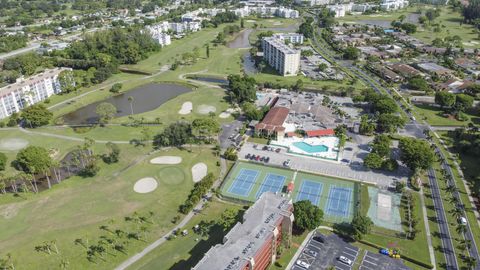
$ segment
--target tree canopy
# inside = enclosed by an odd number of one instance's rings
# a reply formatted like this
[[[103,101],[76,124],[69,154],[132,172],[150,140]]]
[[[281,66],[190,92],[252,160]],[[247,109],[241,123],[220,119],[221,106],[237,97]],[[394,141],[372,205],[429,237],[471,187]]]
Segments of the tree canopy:
[[[0,152],[0,171],[4,171],[6,167],[7,163],[7,159],[8,161],[6,154]]]
[[[48,110],[43,104],[39,103],[38,103],[24,109],[21,114],[21,119],[25,122],[26,126],[35,128],[40,126],[47,125],[53,117],[53,113]]]
[[[363,238],[363,235],[370,233],[373,223],[369,217],[357,214],[355,214],[353,219],[351,223],[354,233],[353,237],[354,239],[359,240]]]
[[[229,87],[233,101],[238,103],[249,102],[253,102],[256,98],[256,82],[254,78],[246,76],[242,77],[239,75],[233,75],[228,75]]]
[[[314,205],[308,200],[304,200],[302,201],[298,201],[294,203],[294,212],[295,218],[294,225],[302,231],[307,230],[312,230],[319,226],[322,222],[324,213],[321,209]]]
[[[117,112],[117,111],[116,107],[112,104],[107,102],[103,102],[96,106],[96,114],[97,114],[99,118],[99,122],[104,124],[109,122],[110,120],[114,118]]]
[[[51,167],[52,163],[52,159],[49,155],[48,150],[42,147],[36,146],[29,146],[17,152],[16,160],[18,167],[22,170],[27,173],[33,174],[42,173]]]
[[[434,151],[430,148],[430,144],[424,140],[406,137],[400,140],[399,147],[401,151],[401,156],[400,158],[404,164],[413,171],[416,172],[420,170],[426,170],[431,167],[435,159]]]
[[[160,133],[155,136],[153,144],[155,147],[170,146],[181,146],[190,142],[193,136],[192,131],[192,127],[190,123],[181,121],[183,122],[177,122],[171,124],[167,127]]]

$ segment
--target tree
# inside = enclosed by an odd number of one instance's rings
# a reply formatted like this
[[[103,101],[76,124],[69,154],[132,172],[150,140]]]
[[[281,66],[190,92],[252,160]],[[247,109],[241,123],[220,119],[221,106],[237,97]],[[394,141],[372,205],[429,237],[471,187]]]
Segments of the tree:
[[[130,105],[131,111],[131,115],[135,114],[134,113],[133,106],[134,100],[133,96],[129,96],[128,99]]]
[[[165,146],[181,146],[185,144],[190,142],[193,136],[192,131],[192,127],[190,123],[184,122],[177,122],[173,123],[167,127],[160,133],[155,136],[153,140],[153,145],[157,148]]]
[[[368,115],[362,115],[361,118],[361,120],[359,128],[359,133],[363,135],[372,135],[375,130],[375,123],[369,120]]]
[[[420,170],[425,170],[431,167],[431,166],[435,160],[435,154],[427,141],[418,139],[405,137],[405,138],[400,139],[399,147],[401,151],[401,156],[400,158],[403,163],[415,173],[416,173]]]
[[[389,136],[383,134],[381,135],[376,136],[372,143],[372,153],[374,153],[378,154],[381,158],[389,157],[391,152],[390,146],[391,144],[391,140]]]
[[[372,169],[379,169],[382,167],[383,163],[383,159],[379,154],[375,153],[370,153],[365,157],[364,161],[364,165],[369,168]]]
[[[455,103],[456,98],[455,94],[444,91],[437,91],[435,95],[435,103],[441,106],[441,108],[451,108]]]
[[[406,120],[400,116],[392,114],[380,114],[377,119],[377,131],[380,132],[394,133],[396,132],[398,128],[404,127]]]
[[[231,93],[232,100],[238,103],[249,102],[253,102],[256,98],[256,82],[254,78],[246,76],[242,77],[239,75],[232,75],[234,74],[228,76],[229,85],[229,89]]]
[[[419,76],[415,76],[411,78],[410,78],[408,82],[408,85],[411,89],[420,91],[429,92],[431,91],[431,89],[427,82],[423,77]]]
[[[62,93],[69,93],[77,90],[78,88],[73,71],[68,70],[64,70],[58,75],[58,79]]]
[[[415,24],[409,23],[403,23],[402,25],[401,23],[401,28],[408,34],[412,34],[416,32],[417,30],[417,26]]]
[[[373,225],[373,223],[369,217],[365,216],[363,216],[357,213],[358,214],[355,214],[353,219],[351,223],[354,233],[353,238],[357,240],[358,240],[362,239],[364,234],[369,234]]]
[[[4,171],[6,167],[7,163],[7,159],[8,160],[6,155],[5,154],[0,152],[0,171]]]
[[[356,60],[358,59],[360,55],[360,51],[358,48],[350,46],[348,46],[348,47],[344,49],[343,54],[343,58],[349,60]]]
[[[222,213],[218,222],[219,225],[223,227],[224,232],[230,231],[229,230],[237,223],[238,219],[238,214],[235,210],[231,209],[227,209]]]
[[[466,22],[470,23],[474,23],[476,20],[480,18],[480,1],[478,0],[470,0],[472,1],[468,1],[468,5],[465,6],[462,13]]]
[[[322,62],[322,64],[321,62],[318,66],[318,69],[320,72],[324,72],[328,67],[328,65],[327,64]]]
[[[116,83],[114,84],[113,84],[110,90],[110,92],[115,93],[119,93],[123,86],[123,84],[121,83]]]
[[[298,33],[302,34],[306,37],[304,38],[309,38],[307,39],[313,38],[314,33],[314,29],[312,25],[312,23],[307,21],[308,22],[304,22],[299,26]]]
[[[120,149],[115,143],[109,142],[106,145],[107,148],[109,152],[108,153],[103,155],[103,159],[105,163],[109,164],[118,162],[119,161]]]
[[[469,109],[473,106],[474,98],[471,96],[464,94],[458,94],[456,97],[455,103],[454,107],[456,111],[460,112],[464,112]]]
[[[389,114],[394,113],[398,111],[398,106],[393,99],[386,96],[381,96],[379,99],[372,103],[375,111],[380,113],[381,114]]]
[[[324,213],[318,206],[314,205],[308,200],[304,200],[302,201],[298,201],[294,203],[294,212],[295,218],[294,223],[295,227],[302,231],[308,230],[312,230],[318,227],[322,223]]]
[[[303,88],[303,84],[304,85],[302,80],[300,79],[298,79],[293,87],[293,90],[297,92],[301,90]]]
[[[210,47],[208,43],[206,46],[206,55],[208,59],[210,56]]]
[[[242,110],[244,114],[247,118],[249,120],[261,120],[263,117],[265,113],[266,109],[268,109],[268,107],[264,110],[257,109],[257,108],[254,103],[248,102],[244,102],[242,105]]]
[[[29,146],[17,152],[16,160],[17,166],[23,171],[28,174],[34,174],[44,173],[47,179],[49,188],[51,187],[48,171],[49,171],[53,161],[50,156],[48,150],[42,147],[36,146]]]
[[[335,129],[334,128],[335,136],[339,138],[339,148],[343,147],[345,144],[348,137],[347,136],[347,130],[345,125],[339,125]]]
[[[33,128],[41,126],[46,125],[50,122],[53,116],[53,114],[42,104],[38,103],[28,107],[23,110],[21,114],[21,120],[25,122],[26,125]]]
[[[117,112],[117,111],[116,107],[112,104],[110,103],[104,102],[97,105],[96,109],[96,113],[99,117],[99,122],[103,124],[107,123],[112,119],[114,118]]]

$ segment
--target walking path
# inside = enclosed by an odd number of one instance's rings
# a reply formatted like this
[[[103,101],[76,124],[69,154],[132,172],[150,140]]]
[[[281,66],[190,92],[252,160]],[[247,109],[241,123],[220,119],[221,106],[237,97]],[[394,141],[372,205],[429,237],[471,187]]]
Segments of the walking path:
[[[433,266],[433,270],[437,269],[436,268],[436,262],[434,254],[434,251],[432,243],[430,228],[429,228],[427,211],[426,209],[424,196],[423,187],[421,187],[420,192],[420,196],[422,209],[422,213],[424,218],[424,224],[426,232],[428,248],[429,252],[431,265]]]

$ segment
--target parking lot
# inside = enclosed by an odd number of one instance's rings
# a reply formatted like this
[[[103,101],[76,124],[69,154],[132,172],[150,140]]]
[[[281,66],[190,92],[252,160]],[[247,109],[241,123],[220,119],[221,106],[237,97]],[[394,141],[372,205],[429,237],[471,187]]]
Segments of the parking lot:
[[[241,119],[237,119],[239,120],[236,120],[231,123],[222,125],[222,133],[219,135],[220,145],[223,149],[233,146],[235,147],[239,145],[242,140],[242,136],[239,133],[239,131],[243,125],[243,123]]]
[[[368,250],[365,255],[359,268],[361,270],[389,270],[393,269],[398,270],[408,270],[411,268],[406,267],[401,261],[397,259],[393,259],[387,256],[377,253],[373,253]]]
[[[316,158],[310,158],[302,156],[297,156],[287,153],[286,149],[282,148],[280,152],[263,150],[263,145],[246,142],[239,153],[239,159],[246,160],[247,154],[265,156],[269,157],[269,164],[276,166],[284,166],[285,161],[289,159],[290,163],[289,168],[297,170],[330,176],[354,180],[355,181],[367,182],[375,184],[382,187],[391,187],[395,181],[400,180],[406,181],[408,175],[405,171],[400,174],[393,172],[394,173],[384,172],[374,172],[362,166],[363,162],[359,161],[349,162],[336,162],[328,161]]]
[[[318,233],[313,235],[308,241],[308,242],[296,260],[295,264],[291,268],[291,270],[305,270],[305,267],[300,266],[297,261],[303,262],[309,265],[308,269],[317,270],[326,269],[331,266],[333,266],[337,269],[342,270],[347,270],[352,269],[352,266],[339,261],[338,258],[342,256],[354,263],[358,255],[358,248],[351,245],[335,234],[325,236]]]

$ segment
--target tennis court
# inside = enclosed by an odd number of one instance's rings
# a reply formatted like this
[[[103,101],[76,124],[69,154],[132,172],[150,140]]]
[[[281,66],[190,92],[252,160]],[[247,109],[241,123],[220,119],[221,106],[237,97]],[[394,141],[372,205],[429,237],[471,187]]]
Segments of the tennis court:
[[[256,198],[258,199],[264,192],[268,192],[269,191],[274,193],[281,192],[285,184],[286,177],[282,175],[268,173],[256,194]]]
[[[296,201],[307,200],[311,201],[312,203],[313,204],[319,206],[320,201],[320,197],[322,193],[323,185],[321,182],[316,182],[312,180],[307,179],[303,180],[303,181],[297,194]]]
[[[327,205],[326,210],[327,215],[332,215],[342,217],[348,217],[350,214],[349,205],[352,203],[351,198],[353,192],[351,188],[332,186],[330,188]]]
[[[242,196],[248,196],[252,189],[253,185],[254,185],[259,174],[259,171],[248,169],[241,169],[241,170],[237,176],[234,180],[233,183],[229,189],[228,192],[234,194]]]

